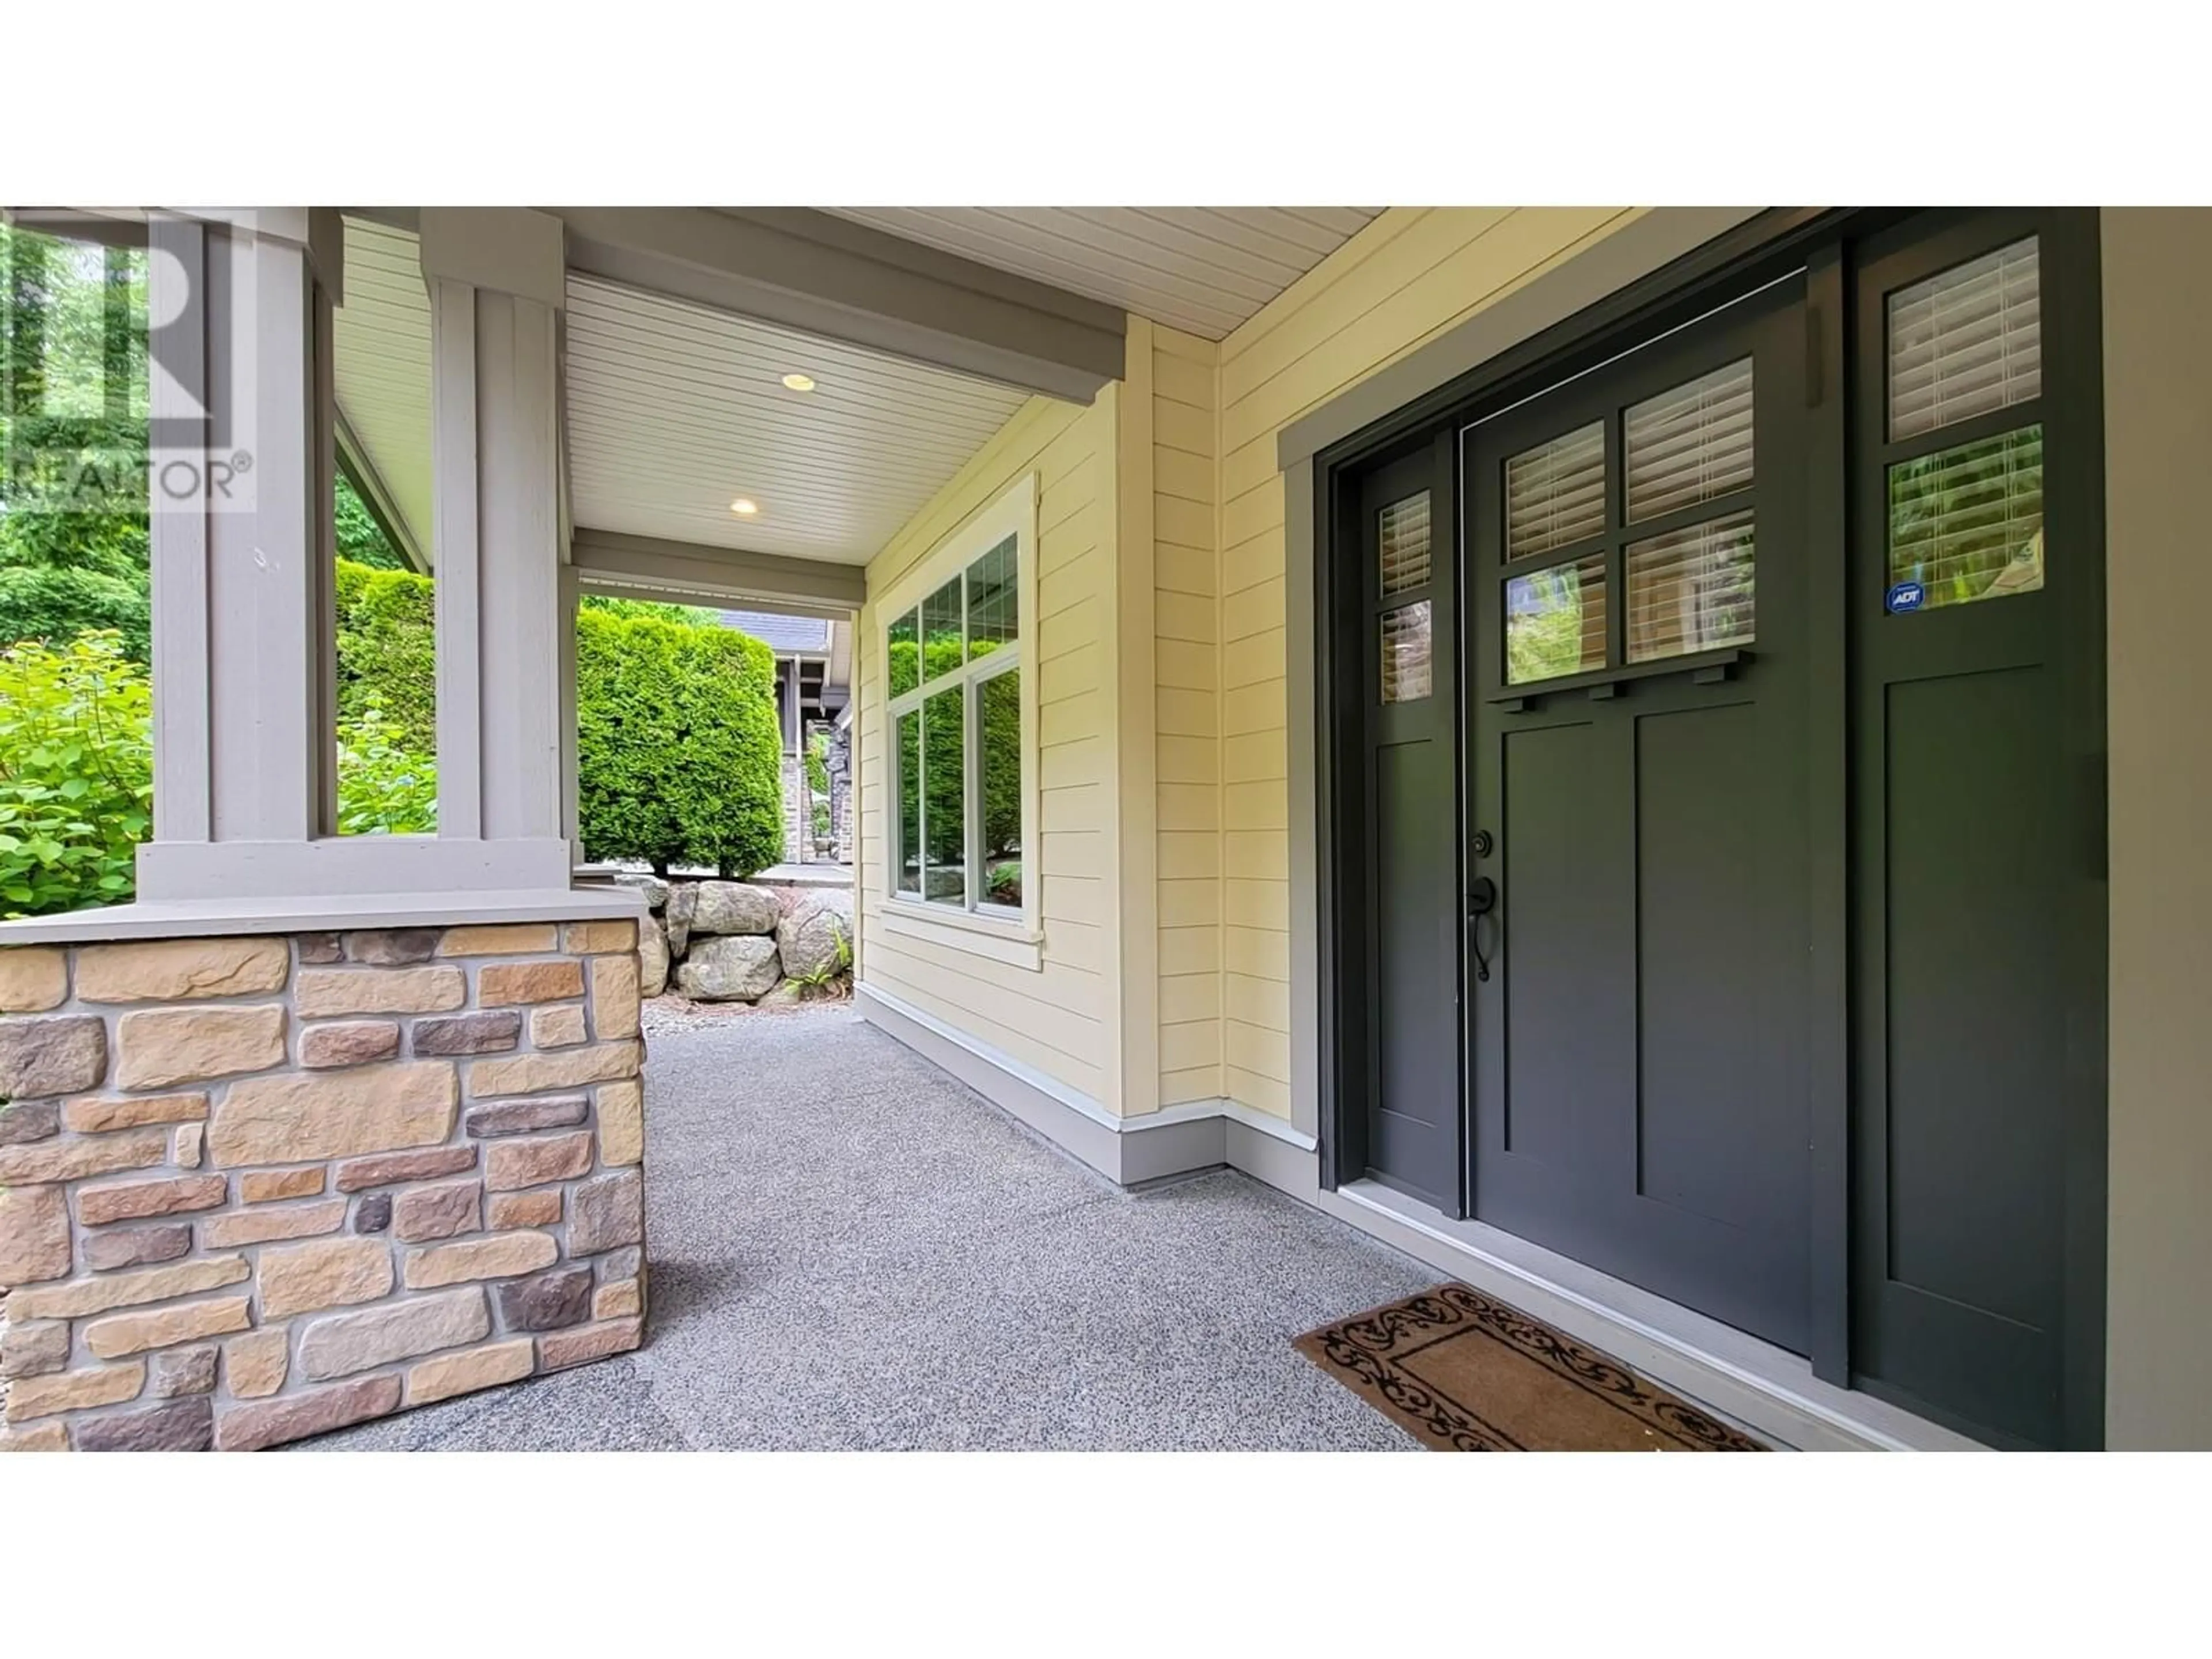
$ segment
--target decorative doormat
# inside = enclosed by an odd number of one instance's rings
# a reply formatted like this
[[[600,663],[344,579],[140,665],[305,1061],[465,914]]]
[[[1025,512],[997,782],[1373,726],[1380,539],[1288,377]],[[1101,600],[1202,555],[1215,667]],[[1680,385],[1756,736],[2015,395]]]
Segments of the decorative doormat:
[[[1293,1344],[1301,1352],[1435,1450],[1759,1451],[1766,1449],[1741,1432],[1536,1320],[1458,1283],[1445,1283],[1411,1297],[1298,1336]]]

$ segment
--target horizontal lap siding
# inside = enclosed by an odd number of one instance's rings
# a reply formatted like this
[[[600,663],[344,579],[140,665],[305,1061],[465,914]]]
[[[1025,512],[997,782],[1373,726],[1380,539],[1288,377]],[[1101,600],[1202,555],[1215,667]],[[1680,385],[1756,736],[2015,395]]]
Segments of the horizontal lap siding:
[[[1154,617],[1160,1104],[1164,1107],[1222,1097],[1221,892],[1220,617],[1218,559],[1218,345],[1160,325],[1152,331]]]
[[[1220,785],[1219,927],[1211,949],[1182,939],[1172,959],[1163,928],[1163,1030],[1170,976],[1217,962],[1221,985],[1219,1052],[1224,1093],[1240,1103],[1287,1117],[1290,1112],[1288,811],[1285,687],[1284,495],[1277,441],[1283,427],[1629,221],[1630,210],[1525,209],[1390,209],[1220,344],[1218,371],[1218,687],[1207,710],[1188,705],[1178,713],[1194,726],[1203,714],[1216,724]],[[1163,848],[1163,887],[1172,872]]]
[[[1000,963],[952,945],[949,928],[935,939],[890,932],[884,924],[889,745],[879,616],[872,601],[862,611],[855,648],[863,770],[860,788],[861,980],[1096,1100],[1107,1097],[1113,988],[1107,976],[1108,872],[1104,866],[1112,738],[1100,641],[1114,562],[1100,543],[1102,492],[1112,486],[1111,408],[1079,408],[1036,398],[1019,412],[870,563],[869,593],[884,593],[1026,471],[1039,473],[1037,611],[1026,669],[1038,684],[1039,843],[1032,856],[1045,936],[1042,972]]]

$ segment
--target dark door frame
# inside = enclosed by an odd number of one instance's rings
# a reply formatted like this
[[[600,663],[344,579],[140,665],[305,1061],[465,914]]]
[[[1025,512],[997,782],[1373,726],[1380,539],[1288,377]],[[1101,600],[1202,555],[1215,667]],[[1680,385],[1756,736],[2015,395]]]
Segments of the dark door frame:
[[[1369,1074],[1366,975],[1343,968],[1369,930],[1364,834],[1363,640],[1345,637],[1344,618],[1360,616],[1358,474],[1633,349],[1798,268],[1807,272],[1807,387],[1819,441],[1845,453],[1850,344],[1845,266],[1850,245],[1916,216],[1920,209],[1774,208],[1410,403],[1313,457],[1316,897],[1320,1180],[1329,1191],[1364,1175],[1364,1092]],[[1808,1028],[1814,1139],[1811,1203],[1813,1370],[1825,1382],[1850,1388],[1850,1084],[1849,870],[1841,849],[1814,847],[1809,890],[1814,944],[1809,987],[1818,1013]],[[2081,938],[2074,984],[2097,983],[2095,1030],[2078,1045],[2081,1109],[2068,1129],[2068,1322],[2063,1340],[2069,1445],[2101,1446],[2105,1356],[2106,1073],[2101,987],[2106,983],[2106,915],[2068,917]],[[1844,469],[1816,468],[1806,507],[1812,684],[1840,688],[1847,674],[1847,489]],[[1850,799],[1848,713],[1842,696],[1820,698],[1808,724],[1808,809],[1844,823]],[[2053,392],[2073,400],[2098,443],[2093,486],[2100,560],[2102,538],[2101,362],[2096,329],[2082,328],[2070,368]],[[2094,295],[2098,231],[2094,210],[2063,214],[2063,256]],[[2075,648],[2096,653],[2101,689],[2101,611],[2076,623]],[[2075,751],[2103,754],[2101,696],[2094,732],[2069,732]],[[1448,899],[1465,911],[1463,850]],[[1465,562],[1457,523],[1438,552]]]

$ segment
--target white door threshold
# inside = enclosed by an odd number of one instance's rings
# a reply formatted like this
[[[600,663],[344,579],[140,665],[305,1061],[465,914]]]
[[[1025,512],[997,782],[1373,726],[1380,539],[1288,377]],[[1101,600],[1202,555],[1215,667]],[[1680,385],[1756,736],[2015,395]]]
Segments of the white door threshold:
[[[1807,1359],[1492,1226],[1445,1216],[1431,1206],[1364,1180],[1317,1196],[1340,1216],[1582,1340],[1771,1441],[1801,1449],[1984,1450],[1982,1444],[1859,1391],[1836,1387],[1814,1376]]]

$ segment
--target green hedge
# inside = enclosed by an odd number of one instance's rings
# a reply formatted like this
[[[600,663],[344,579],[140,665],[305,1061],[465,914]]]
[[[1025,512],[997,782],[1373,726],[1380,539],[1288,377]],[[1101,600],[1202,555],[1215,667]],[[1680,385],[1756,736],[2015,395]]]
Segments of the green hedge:
[[[730,876],[745,876],[776,860],[782,850],[780,775],[781,740],[775,713],[773,654],[765,644],[732,630],[586,609],[579,613],[577,641],[579,803],[581,836],[591,859],[644,860],[662,873],[675,862],[710,866]]]
[[[337,561],[336,591],[338,709],[341,719],[364,720],[374,709],[380,720],[399,727],[402,743],[427,755],[434,753],[436,736],[435,702],[434,589],[432,579],[405,569],[380,569],[343,558]]]

